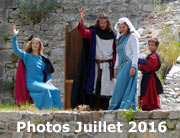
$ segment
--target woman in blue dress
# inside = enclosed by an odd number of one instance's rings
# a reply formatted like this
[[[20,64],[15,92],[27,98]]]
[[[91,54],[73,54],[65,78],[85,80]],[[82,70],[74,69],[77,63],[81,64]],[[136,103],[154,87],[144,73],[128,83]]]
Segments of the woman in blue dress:
[[[120,18],[114,27],[117,32],[117,49],[116,47],[117,54],[116,61],[114,69],[114,76],[116,79],[116,83],[111,101],[109,106],[109,110],[128,109],[133,108],[131,109],[137,110],[137,67],[139,48],[138,37],[140,37],[140,36],[128,18]]]
[[[55,87],[51,84],[51,75],[48,71],[45,62],[44,62],[42,57],[44,48],[42,43],[40,39],[38,38],[34,38],[26,44],[26,51],[19,49],[17,39],[17,35],[19,31],[20,30],[17,30],[15,24],[13,27],[13,31],[14,35],[12,38],[13,42],[12,46],[13,50],[14,53],[22,59],[25,66],[26,72],[26,86],[33,101],[35,105],[38,109],[48,109],[57,108],[62,109],[62,107],[60,95],[60,91]],[[43,81],[44,77],[44,71],[46,75],[46,82]]]

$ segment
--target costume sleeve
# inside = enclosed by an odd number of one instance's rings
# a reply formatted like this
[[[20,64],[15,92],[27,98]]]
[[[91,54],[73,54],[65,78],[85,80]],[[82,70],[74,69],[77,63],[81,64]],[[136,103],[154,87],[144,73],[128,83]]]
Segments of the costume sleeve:
[[[13,42],[12,47],[14,53],[18,56],[24,61],[25,61],[25,60],[27,53],[23,50],[20,49],[18,45],[17,38],[17,36],[13,36],[12,38]]]
[[[152,57],[151,55],[147,61],[147,64],[142,64],[140,65],[140,69],[141,71],[148,72],[156,70],[159,64],[158,59],[155,55],[152,55]]]
[[[47,69],[48,68],[45,68],[46,76],[46,80],[47,78],[46,82],[49,81],[51,82],[52,80],[51,72],[50,74]]]
[[[79,22],[79,24],[77,28],[79,35],[83,38],[88,38],[90,40],[91,39],[91,35],[92,31],[90,28],[90,30],[86,29],[83,23],[82,24],[81,26]]]
[[[139,44],[138,40],[135,35],[132,35],[131,38],[130,42],[130,46],[132,51],[132,66],[137,67],[139,52]]]
[[[118,59],[118,54],[116,54],[116,59],[114,69],[117,69],[118,67],[119,57]]]
[[[138,64],[147,64],[147,60],[143,58],[139,58],[138,60]]]

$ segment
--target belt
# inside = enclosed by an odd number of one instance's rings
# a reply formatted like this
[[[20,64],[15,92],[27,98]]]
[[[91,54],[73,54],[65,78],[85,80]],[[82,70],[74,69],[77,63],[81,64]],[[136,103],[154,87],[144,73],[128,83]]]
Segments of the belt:
[[[113,60],[111,59],[107,60],[96,60],[96,63],[100,64],[101,63],[109,62]]]
[[[109,60],[96,60],[96,62],[98,65],[98,78],[101,78],[102,72],[102,70],[100,68],[100,63],[104,63],[108,62],[109,64],[110,76],[110,80],[112,80],[114,72],[113,74],[113,68],[112,59],[107,59]]]
[[[121,66],[122,66],[129,63],[130,62],[132,62],[130,60],[121,64],[118,65]]]

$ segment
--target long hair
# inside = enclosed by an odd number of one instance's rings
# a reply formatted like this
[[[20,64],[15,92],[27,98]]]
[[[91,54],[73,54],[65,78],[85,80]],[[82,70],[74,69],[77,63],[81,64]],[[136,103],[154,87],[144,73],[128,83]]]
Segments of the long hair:
[[[36,38],[32,38],[32,40],[27,42],[26,46],[25,51],[29,53],[32,53],[32,42],[34,41],[38,41],[40,46],[39,49],[38,53],[39,55],[43,55],[44,48],[43,44],[40,39],[35,37]]]
[[[105,14],[103,13],[102,15],[101,13],[96,21],[95,25],[93,26],[100,28],[99,23],[101,19],[106,21],[108,25],[107,24],[107,29],[110,31],[112,31],[112,26],[110,22],[109,17]]]

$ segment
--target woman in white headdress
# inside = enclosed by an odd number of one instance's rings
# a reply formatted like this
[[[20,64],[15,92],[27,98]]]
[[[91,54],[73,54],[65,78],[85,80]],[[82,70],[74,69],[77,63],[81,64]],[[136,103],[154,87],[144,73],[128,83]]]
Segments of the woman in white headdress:
[[[116,24],[115,24],[114,28],[117,32],[117,38],[118,42],[117,47],[116,49],[117,53],[116,61],[114,69],[114,77],[117,79],[110,105],[109,106],[109,110],[128,109],[133,108],[131,109],[137,110],[137,66],[139,50],[139,46],[138,37],[140,37],[140,36],[128,18],[120,18]]]

